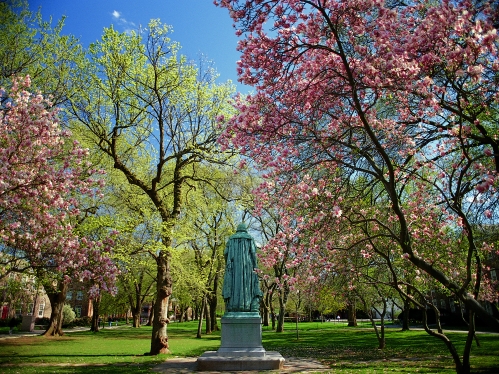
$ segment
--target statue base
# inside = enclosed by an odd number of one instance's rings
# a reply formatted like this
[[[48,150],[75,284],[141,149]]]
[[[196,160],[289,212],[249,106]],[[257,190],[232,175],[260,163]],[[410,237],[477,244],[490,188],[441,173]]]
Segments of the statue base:
[[[220,356],[218,351],[207,351],[197,358],[197,371],[252,371],[275,370],[282,370],[284,365],[285,360],[280,353],[271,351],[265,352],[265,356],[261,357],[241,356]]]
[[[218,351],[209,351],[204,353],[197,361],[197,371],[225,371],[230,370],[234,371],[243,370],[277,370],[282,369],[284,362],[284,358],[277,352],[266,352],[262,345],[262,340],[261,319],[258,312],[229,312],[224,314],[221,320],[221,346]]]
[[[221,346],[216,353],[221,356],[236,356],[259,357],[265,356],[265,350],[262,345],[261,319],[258,312],[227,312],[221,319]]]

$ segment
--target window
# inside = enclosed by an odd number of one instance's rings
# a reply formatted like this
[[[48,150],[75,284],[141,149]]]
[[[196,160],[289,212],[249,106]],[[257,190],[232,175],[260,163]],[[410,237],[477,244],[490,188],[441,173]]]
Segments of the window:
[[[496,281],[497,279],[497,274],[495,269],[490,271],[490,276],[492,281]]]
[[[82,316],[81,315],[82,307],[80,306],[76,306],[75,309],[76,318],[77,316],[78,318]]]
[[[38,317],[43,317],[44,314],[45,304],[43,303],[39,305],[38,313]]]
[[[446,303],[444,299],[440,299],[440,306],[442,309],[446,309]]]
[[[73,297],[72,291],[68,291],[66,296],[66,300],[72,300],[72,296]]]
[[[32,315],[34,311],[34,305],[33,303],[29,303],[28,306],[28,311],[27,315]]]
[[[77,300],[83,300],[83,292],[81,291],[77,291],[76,301]]]

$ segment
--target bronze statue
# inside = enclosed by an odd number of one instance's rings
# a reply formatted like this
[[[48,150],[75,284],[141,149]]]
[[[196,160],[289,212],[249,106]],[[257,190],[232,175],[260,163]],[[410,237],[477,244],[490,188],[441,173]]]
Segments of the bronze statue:
[[[236,233],[229,238],[224,253],[226,265],[222,295],[225,301],[226,308],[226,312],[258,312],[262,295],[259,285],[259,279],[254,269],[257,269],[256,246],[253,238],[248,234],[246,225],[243,223],[237,227]]]

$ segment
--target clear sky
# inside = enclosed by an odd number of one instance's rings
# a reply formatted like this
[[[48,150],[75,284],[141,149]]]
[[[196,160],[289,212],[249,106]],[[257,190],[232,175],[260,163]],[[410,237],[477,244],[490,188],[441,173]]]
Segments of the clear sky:
[[[237,83],[236,62],[239,58],[239,54],[236,50],[237,40],[232,25],[232,21],[226,9],[216,7],[211,0],[77,0],[28,0],[32,11],[36,11],[40,7],[44,19],[48,20],[51,15],[54,23],[64,15],[66,18],[63,33],[72,34],[78,38],[85,47],[100,38],[104,27],[112,26],[119,31],[124,31],[136,29],[141,25],[146,26],[151,18],[159,18],[161,22],[172,26],[174,31],[170,36],[172,40],[179,42],[182,46],[181,53],[193,60],[198,60],[201,55],[214,62],[215,67],[220,75],[220,81],[232,80],[240,92],[247,93],[251,89]]]

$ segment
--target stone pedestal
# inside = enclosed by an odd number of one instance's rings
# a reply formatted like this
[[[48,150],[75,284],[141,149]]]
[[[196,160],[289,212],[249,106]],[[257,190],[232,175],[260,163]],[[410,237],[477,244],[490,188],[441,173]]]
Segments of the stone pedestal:
[[[20,331],[26,331],[30,332],[34,331],[35,320],[34,316],[30,315],[24,315],[22,318],[22,322],[21,326]]]
[[[261,319],[258,312],[247,312],[235,313],[231,312],[224,315],[221,320],[221,346],[218,351],[206,351],[197,361],[197,371],[227,371],[250,370],[277,370],[282,369],[284,362],[284,358],[277,352],[266,352],[262,345],[262,340]]]
[[[248,312],[244,313],[226,313],[221,319],[221,346],[217,352],[218,356],[236,356],[259,357],[265,356],[265,350],[262,345],[262,340],[261,319],[258,312]]]

